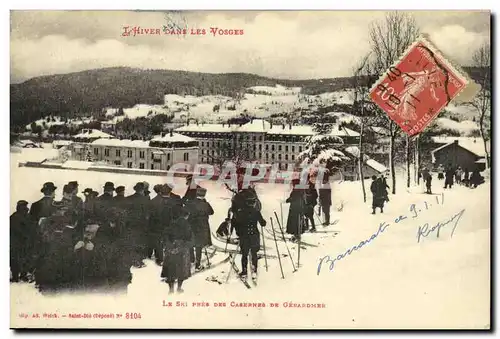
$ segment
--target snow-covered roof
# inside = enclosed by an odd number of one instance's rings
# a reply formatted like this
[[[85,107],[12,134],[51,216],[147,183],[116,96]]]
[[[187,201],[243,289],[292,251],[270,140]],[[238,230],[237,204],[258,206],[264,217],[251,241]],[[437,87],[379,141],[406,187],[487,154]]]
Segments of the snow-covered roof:
[[[367,166],[368,166],[380,173],[383,173],[387,171],[387,168],[382,164],[373,159],[369,159],[365,162]]]
[[[286,135],[299,135],[308,136],[316,134],[313,130],[312,126],[308,125],[274,125],[269,129],[267,133],[269,134]]]
[[[269,130],[271,126],[270,123],[262,119],[253,119],[253,120],[245,124],[238,128],[237,132],[252,132],[265,133]]]
[[[442,139],[438,139],[434,136],[432,140],[438,143],[442,143],[434,140],[434,137],[438,140],[448,140],[449,142],[433,150],[431,153],[435,154],[434,153],[447,147],[454,144],[457,140],[459,146],[469,151],[479,157],[484,157],[486,154],[484,148],[484,144],[480,138],[472,138],[458,137],[454,138],[450,137],[443,137]],[[487,146],[488,148],[488,143]]]
[[[160,135],[153,138],[151,141],[168,142],[192,142],[196,141],[196,139],[177,133],[172,133],[172,135],[169,134],[171,133],[166,133],[162,136]]]
[[[98,139],[92,142],[92,145],[106,146],[115,147],[123,147],[144,148],[148,148],[149,146],[149,141],[138,140],[134,140],[122,139],[124,140],[116,139],[109,139],[101,138],[103,139]]]
[[[54,140],[52,144],[55,145],[68,145],[72,143],[72,141],[68,140]]]
[[[106,133],[99,130],[93,129],[89,130],[85,129],[87,130],[83,130],[80,134],[75,135],[74,138],[87,138],[91,139],[106,138],[115,138],[111,135]]]
[[[236,124],[230,124],[232,125],[226,124],[190,124],[177,128],[176,131],[183,132],[200,132],[223,133],[232,132],[234,131],[240,126]]]

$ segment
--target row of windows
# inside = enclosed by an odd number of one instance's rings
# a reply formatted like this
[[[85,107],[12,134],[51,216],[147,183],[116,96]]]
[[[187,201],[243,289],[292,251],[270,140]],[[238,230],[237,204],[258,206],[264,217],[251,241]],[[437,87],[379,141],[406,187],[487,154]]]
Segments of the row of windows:
[[[189,161],[189,154],[190,153],[186,152],[183,155],[184,161]],[[146,158],[145,157],[145,151],[139,151],[139,157],[142,159]],[[103,154],[107,157],[111,156],[110,155],[109,149],[105,149]],[[127,151],[127,156],[128,158],[132,158],[133,154],[134,153],[130,150]],[[161,161],[161,158],[155,158],[155,154],[153,152],[152,157],[153,161]],[[121,156],[121,150],[116,150],[115,154],[116,154],[117,158]],[[94,153],[95,155],[99,155],[99,148],[94,148]],[[167,161],[170,161],[171,156],[170,153],[166,153]],[[122,163],[120,161],[116,161],[115,163],[118,162]]]
[[[262,151],[262,144],[257,145],[253,143],[253,150],[256,151],[258,146],[258,151]],[[221,145],[220,141],[219,141],[211,143],[213,147],[214,146],[220,147]],[[285,152],[289,152],[289,146],[285,144],[284,150],[285,148]],[[282,145],[278,145],[277,149],[279,150],[277,151],[282,151],[283,149]],[[267,143],[265,146],[265,150],[269,152],[269,146]],[[275,151],[275,144],[271,145],[271,151]],[[291,152],[295,152],[295,146],[291,146]],[[302,152],[302,146],[298,146],[298,152]],[[205,147],[205,142],[201,142],[201,147]],[[206,146],[210,148],[210,143],[206,141]],[[227,144],[223,143],[222,146],[227,146]]]
[[[205,152],[203,149],[201,152],[201,155],[205,155],[210,156],[210,154],[211,154],[213,158],[216,154],[216,153],[214,150]],[[269,153],[265,153],[265,157],[267,161],[270,158],[274,160],[275,158],[275,154],[268,155],[270,154]],[[289,156],[288,154],[284,154],[284,160],[289,160]],[[295,161],[295,155],[292,154],[290,158],[290,160]],[[262,154],[260,151],[258,154],[258,159],[262,158]],[[282,160],[282,154],[278,154],[278,160]],[[250,154],[252,155],[254,159],[257,155],[257,153]],[[204,159],[204,157],[201,158]]]

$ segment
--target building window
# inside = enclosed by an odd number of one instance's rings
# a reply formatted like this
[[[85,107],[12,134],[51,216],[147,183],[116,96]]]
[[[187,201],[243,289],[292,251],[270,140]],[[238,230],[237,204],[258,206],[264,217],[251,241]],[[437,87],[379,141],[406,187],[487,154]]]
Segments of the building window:
[[[120,150],[116,150],[116,156],[119,157],[121,156],[121,151]]]
[[[151,164],[151,170],[154,170],[154,164]]]
[[[144,169],[145,168],[145,164],[144,163],[140,163],[139,166],[140,169]]]
[[[259,152],[259,157],[258,155],[259,159],[262,158],[262,154],[263,153]]]
[[[269,151],[269,145],[266,145],[266,151]]]
[[[299,146],[299,152],[302,152],[302,146]]]
[[[201,152],[202,156],[204,154],[204,150],[202,148]]]
[[[291,157],[292,162],[293,161],[295,160],[295,156],[293,154]]]
[[[204,146],[204,142],[202,140],[201,145],[203,148]]]
[[[255,143],[253,146],[253,150],[256,151],[257,147],[257,146]]]
[[[282,158],[281,154],[282,153],[278,154],[278,159],[281,160]]]
[[[285,147],[285,151],[288,152],[289,150],[289,148],[287,144]]]
[[[295,152],[295,146],[292,146],[291,150],[292,148],[292,152]]]
[[[275,146],[274,143],[271,147],[271,151],[275,151]]]
[[[262,141],[262,136],[259,136],[259,141]]]
[[[145,158],[145,152],[144,151],[140,151],[139,154],[140,158],[143,159]]]
[[[121,166],[121,161],[117,160],[118,161],[114,161],[114,164],[118,166]]]
[[[269,159],[269,155],[270,154],[266,153],[266,160]]]
[[[187,153],[184,153],[184,161],[188,161],[189,159],[189,153],[185,152]]]
[[[167,152],[167,161],[170,161],[170,157],[171,157],[169,152],[168,154]]]
[[[100,153],[98,151],[100,150],[98,148],[94,148],[94,154],[97,155]]]
[[[127,153],[127,157],[130,158],[132,157],[132,150],[128,150]]]
[[[285,154],[285,160],[288,161],[288,154]]]
[[[259,151],[262,151],[262,144],[259,144]]]
[[[282,147],[280,144],[278,147],[278,151],[282,151]]]
[[[257,140],[255,135],[254,137],[253,135],[253,141],[256,141]]]
[[[128,168],[132,168],[132,162],[128,162],[127,165]]]
[[[104,150],[105,156],[109,156],[109,149],[106,149]]]

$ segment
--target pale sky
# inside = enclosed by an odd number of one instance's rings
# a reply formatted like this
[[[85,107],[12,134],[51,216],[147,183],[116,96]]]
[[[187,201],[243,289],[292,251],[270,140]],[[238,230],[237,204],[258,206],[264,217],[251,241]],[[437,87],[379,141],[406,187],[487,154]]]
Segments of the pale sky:
[[[208,35],[179,37],[168,35],[122,37],[123,26],[139,26],[143,28],[161,28],[168,20],[164,12],[99,11],[11,11],[11,83],[21,82],[36,76],[74,72],[102,67],[125,66],[153,69],[171,69],[217,73],[228,72],[242,72],[280,78],[295,79],[324,78],[351,75],[353,67],[369,49],[368,32],[372,21],[382,19],[385,13],[381,11],[360,12],[336,11],[223,12],[217,11],[173,13],[170,20],[187,23],[188,31],[192,28],[205,28]],[[490,32],[490,12],[444,11],[426,12],[412,12],[422,32],[429,34],[435,45],[454,61],[462,65],[470,64],[472,52],[485,42],[489,42]],[[231,29],[243,29],[245,34],[236,36],[212,36],[208,31],[212,27]]]

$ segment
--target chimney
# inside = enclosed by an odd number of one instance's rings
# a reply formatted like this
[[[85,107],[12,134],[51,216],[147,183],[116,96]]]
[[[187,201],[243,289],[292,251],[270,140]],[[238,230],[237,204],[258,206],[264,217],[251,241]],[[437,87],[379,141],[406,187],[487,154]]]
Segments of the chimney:
[[[458,145],[458,140],[454,140],[454,143]],[[474,141],[475,143],[475,140]]]
[[[253,124],[253,120],[255,119],[251,118],[250,123]]]
[[[239,123],[239,127],[243,126],[242,125],[242,123]]]

